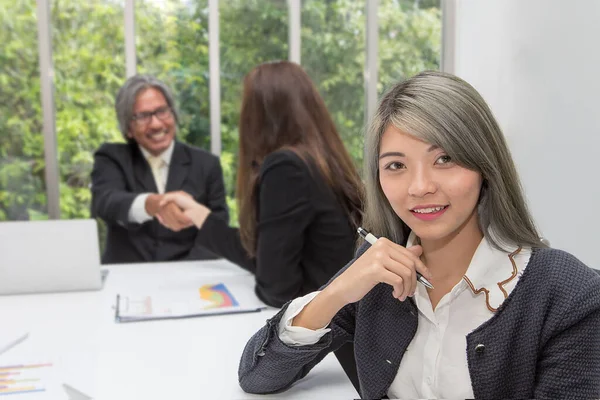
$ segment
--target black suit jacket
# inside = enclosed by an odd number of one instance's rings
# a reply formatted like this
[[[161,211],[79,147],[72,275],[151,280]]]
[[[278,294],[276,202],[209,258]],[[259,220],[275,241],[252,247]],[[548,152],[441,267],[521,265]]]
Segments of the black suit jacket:
[[[124,144],[111,143],[102,145],[94,155],[94,165],[92,173],[92,216],[101,218],[106,222],[107,228],[106,246],[102,258],[102,263],[118,263],[160,261],[191,259],[213,259],[217,256],[204,248],[194,244],[197,231],[196,226],[177,232],[171,231],[159,224],[156,219],[140,224],[128,222],[128,214],[134,199],[141,193],[158,193],[158,191],[150,168],[136,142]],[[227,222],[228,215],[222,171],[218,157],[203,150],[175,141],[165,192],[181,190],[189,193],[196,201],[209,207],[215,215]]]
[[[292,151],[282,150],[267,155],[260,168],[258,187],[258,209],[256,258],[250,258],[242,245],[238,229],[230,227],[211,213],[198,233],[197,243],[250,271],[256,275],[256,293],[261,300],[271,306],[280,307],[293,298],[315,291],[337,273],[353,255],[356,238],[355,230],[331,188],[312,162],[306,163]]]

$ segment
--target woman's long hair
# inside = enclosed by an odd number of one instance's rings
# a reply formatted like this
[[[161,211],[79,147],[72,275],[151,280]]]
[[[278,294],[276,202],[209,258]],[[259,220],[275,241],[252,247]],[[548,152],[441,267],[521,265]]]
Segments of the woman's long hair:
[[[242,244],[250,256],[255,256],[256,248],[257,202],[257,190],[260,166],[267,155],[281,149],[288,149],[295,152],[312,169],[319,172],[332,190],[352,224],[358,226],[362,216],[362,184],[359,176],[322,99],[306,72],[299,65],[286,61],[279,61],[259,65],[245,76],[239,128],[239,158],[236,193]]]
[[[390,125],[417,138],[440,147],[456,162],[466,168],[480,173],[483,179],[479,202],[478,215],[480,228],[493,245],[500,249],[509,250],[513,246],[548,247],[541,242],[533,219],[528,209],[518,175],[505,138],[491,111],[479,93],[469,84],[456,76],[436,71],[425,71],[392,87],[381,100],[366,137],[365,166],[366,197],[364,226],[376,235],[384,236],[398,243],[403,243],[409,230],[407,225],[396,215],[383,192],[379,180],[379,157],[382,135]]]

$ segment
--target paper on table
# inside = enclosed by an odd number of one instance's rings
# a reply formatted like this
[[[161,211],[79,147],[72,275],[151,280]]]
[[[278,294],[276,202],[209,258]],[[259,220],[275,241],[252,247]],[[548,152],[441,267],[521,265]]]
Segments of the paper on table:
[[[252,304],[240,304],[232,293],[229,286],[223,283],[202,285],[195,290],[161,291],[156,294],[144,296],[133,296],[121,295],[117,296],[116,315],[116,322],[129,322],[149,320],[183,318],[258,311],[267,308],[257,301]]]
[[[53,364],[47,363],[28,362],[19,364],[0,364],[0,396],[9,395],[27,395],[27,398],[32,398],[34,393],[44,394],[46,399],[49,392],[59,393],[54,376],[54,372]]]
[[[48,357],[41,354],[36,354],[34,347],[29,339],[20,343],[4,353],[0,355],[0,397],[9,396],[16,399],[61,399],[66,398],[57,378],[57,370],[54,364],[50,362]]]
[[[36,332],[32,332],[29,338],[0,355],[0,399],[8,398],[12,399],[41,400],[87,400],[92,397],[75,396],[64,387],[66,379],[71,386],[75,382],[77,393],[81,394],[81,381],[70,382],[72,377],[67,373],[69,369],[66,360],[61,356],[46,348],[45,337]],[[9,337],[4,328],[0,337],[5,344],[4,338]],[[17,336],[13,328],[11,338]]]

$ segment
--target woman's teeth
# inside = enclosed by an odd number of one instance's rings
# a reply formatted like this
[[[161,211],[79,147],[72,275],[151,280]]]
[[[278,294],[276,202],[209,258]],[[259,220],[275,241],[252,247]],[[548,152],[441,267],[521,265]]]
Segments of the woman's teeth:
[[[439,207],[427,208],[415,209],[411,210],[414,212],[423,214],[432,213],[438,212],[445,208],[445,206],[443,206]]]

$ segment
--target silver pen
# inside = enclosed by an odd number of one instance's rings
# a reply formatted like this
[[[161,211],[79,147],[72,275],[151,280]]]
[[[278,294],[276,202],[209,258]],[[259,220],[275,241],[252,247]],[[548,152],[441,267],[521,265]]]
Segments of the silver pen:
[[[378,238],[361,227],[360,226],[357,230],[357,231],[362,238],[372,245],[374,245]],[[431,289],[434,289],[434,287],[422,274],[417,271],[417,281],[421,283],[425,286]]]

